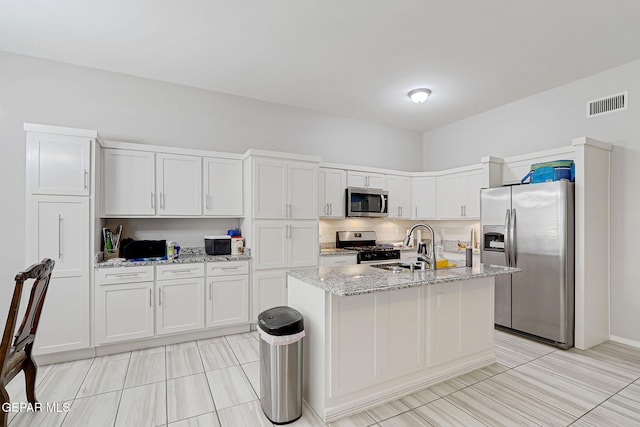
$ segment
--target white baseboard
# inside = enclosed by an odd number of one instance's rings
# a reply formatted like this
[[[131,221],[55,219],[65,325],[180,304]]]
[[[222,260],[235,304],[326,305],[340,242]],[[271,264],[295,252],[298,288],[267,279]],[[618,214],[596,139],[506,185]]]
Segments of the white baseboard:
[[[633,340],[622,337],[611,335],[609,339],[612,341],[623,344],[638,348],[640,348],[640,341]]]
[[[222,327],[172,335],[156,337],[125,342],[115,343],[83,349],[48,354],[34,355],[35,360],[38,365],[45,365],[72,361],[123,352],[139,350],[157,346],[174,344],[235,334],[249,332],[250,328],[250,324],[243,324],[234,326]]]
[[[34,355],[35,360],[38,365],[46,365],[66,362],[90,358],[92,358],[96,356],[95,348],[88,348],[86,349],[74,350],[62,352],[45,354],[39,355]]]

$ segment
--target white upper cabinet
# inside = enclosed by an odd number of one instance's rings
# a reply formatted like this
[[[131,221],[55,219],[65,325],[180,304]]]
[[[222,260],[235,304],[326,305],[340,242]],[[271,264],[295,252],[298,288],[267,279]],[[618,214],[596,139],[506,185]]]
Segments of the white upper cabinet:
[[[478,219],[480,215],[479,208],[479,192],[482,185],[483,170],[472,171],[442,176],[437,178],[437,214],[439,219]]]
[[[389,175],[387,178],[387,182],[389,194],[388,201],[388,216],[391,218],[410,219],[413,215],[411,211],[411,178],[400,176]]]
[[[85,196],[90,194],[90,168],[91,138],[84,137],[27,132],[27,162],[29,170],[27,174],[28,178],[28,191],[32,194],[55,195],[78,195]]]
[[[346,171],[339,169],[323,168],[319,168],[318,177],[318,205],[320,217],[335,218],[345,218],[345,207]]]
[[[243,215],[243,174],[242,161],[234,159],[210,158],[205,157],[203,160],[203,184],[204,215],[209,216],[215,216],[238,217]]]
[[[254,227],[255,245],[255,269],[262,269],[311,266],[316,265],[318,260],[318,244],[319,236],[317,221],[256,221]]]
[[[156,158],[156,184],[158,195],[157,214],[164,216],[193,216],[202,214],[202,162],[201,157],[184,155],[157,153]]]
[[[387,189],[387,176],[383,174],[372,173],[359,171],[353,171],[349,170],[347,174],[347,186],[350,187],[373,188]]]
[[[259,158],[254,161],[253,168],[253,191],[254,199],[253,203],[254,217],[259,218],[286,218],[288,209],[287,165],[285,161],[269,158]]]
[[[270,158],[255,158],[253,165],[253,208],[254,218],[273,218],[313,219],[318,217],[317,202],[317,166],[311,163]]]
[[[133,216],[150,216],[155,215],[156,209],[155,178],[155,158],[154,153],[141,151],[114,149],[104,149],[103,155],[104,163],[104,173],[103,177],[104,189],[104,215]]]
[[[437,201],[436,196],[436,177],[414,177],[412,180],[412,196],[411,198],[413,207],[412,210],[411,215],[413,219],[436,219],[436,205]]]
[[[288,190],[289,210],[288,217],[298,219],[313,219],[318,217],[317,212],[317,191],[318,185],[317,181],[318,171],[318,167],[304,162],[294,162],[290,161],[288,164]]]

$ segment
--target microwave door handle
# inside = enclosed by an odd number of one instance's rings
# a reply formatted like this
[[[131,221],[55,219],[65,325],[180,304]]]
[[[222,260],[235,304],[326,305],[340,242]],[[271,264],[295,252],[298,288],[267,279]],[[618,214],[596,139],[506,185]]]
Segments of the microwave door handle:
[[[380,197],[381,197],[382,204],[380,213],[385,213],[386,209],[386,202],[385,195],[381,195]]]
[[[506,264],[509,268],[511,266],[510,255],[510,240],[511,216],[510,209],[507,209],[505,219],[504,244],[504,249]]]

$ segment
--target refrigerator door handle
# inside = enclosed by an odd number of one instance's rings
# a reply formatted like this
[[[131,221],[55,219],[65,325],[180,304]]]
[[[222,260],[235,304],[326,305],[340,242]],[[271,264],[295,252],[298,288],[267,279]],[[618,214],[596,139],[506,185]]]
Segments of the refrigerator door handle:
[[[504,248],[506,266],[511,267],[510,246],[510,241],[511,219],[511,213],[510,209],[506,209],[505,224]]]
[[[510,238],[510,243],[512,266],[517,268],[517,245],[516,232],[517,228],[516,219],[516,210],[515,207],[512,211],[511,225]]]

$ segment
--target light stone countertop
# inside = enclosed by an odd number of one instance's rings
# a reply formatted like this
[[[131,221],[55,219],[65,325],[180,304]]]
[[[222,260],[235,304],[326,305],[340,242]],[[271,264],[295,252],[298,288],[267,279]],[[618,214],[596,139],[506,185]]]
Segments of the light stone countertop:
[[[365,265],[354,265],[338,267],[307,268],[288,271],[288,275],[318,287],[335,295],[342,296],[351,296],[369,293],[442,283],[494,276],[519,272],[522,269],[491,265],[486,265],[478,263],[471,267],[461,267],[437,270],[415,271],[412,279],[410,272],[397,273]]]
[[[171,260],[143,261],[113,261],[109,260],[96,263],[95,268],[107,268],[130,267],[161,265],[184,264],[193,263],[216,262],[243,261],[252,259],[250,248],[245,248],[245,253],[241,255],[231,255],[211,256],[206,254],[203,248],[186,248],[180,252],[179,258]]]
[[[343,249],[337,248],[323,248],[320,252],[320,256],[330,256],[351,255],[357,255],[357,251]]]

